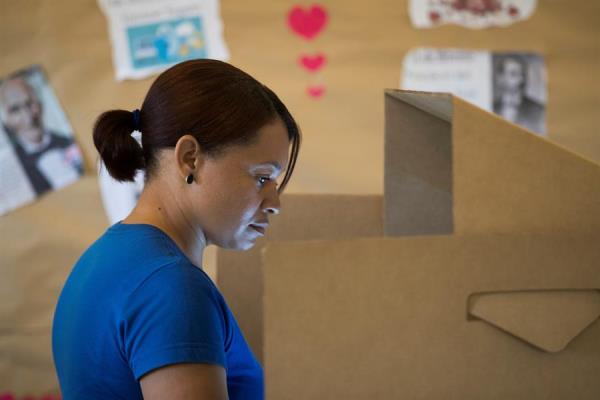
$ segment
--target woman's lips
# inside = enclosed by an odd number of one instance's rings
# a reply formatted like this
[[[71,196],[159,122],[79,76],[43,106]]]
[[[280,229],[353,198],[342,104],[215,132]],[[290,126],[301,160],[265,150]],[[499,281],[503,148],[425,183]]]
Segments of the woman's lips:
[[[250,227],[256,231],[262,236],[266,235],[265,234],[266,229],[267,225],[264,225],[250,224]]]

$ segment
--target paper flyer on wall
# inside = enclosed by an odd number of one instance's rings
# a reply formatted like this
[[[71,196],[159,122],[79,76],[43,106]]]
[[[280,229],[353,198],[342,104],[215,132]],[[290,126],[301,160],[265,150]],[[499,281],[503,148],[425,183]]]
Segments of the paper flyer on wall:
[[[404,89],[437,92],[450,92],[488,111],[493,112],[512,122],[541,135],[546,135],[545,115],[547,102],[546,73],[543,59],[539,54],[520,52],[497,52],[448,49],[419,48],[409,52],[404,60],[400,87]]]
[[[144,187],[145,175],[143,171],[138,171],[133,182],[120,182],[111,177],[103,163],[99,162],[98,166],[99,182],[101,195],[105,211],[111,225],[123,220],[134,208]]]
[[[409,13],[412,24],[418,28],[431,28],[445,24],[455,24],[474,29],[478,29],[495,26],[506,27],[516,22],[528,19],[534,13],[538,0],[411,0],[409,4]]]
[[[78,180],[83,172],[82,155],[79,146],[75,143],[71,126],[43,72],[39,66],[33,66],[8,76],[0,81],[0,216],[31,202],[41,195],[57,190]]]
[[[100,7],[106,16],[108,21],[116,79],[142,79],[162,71],[179,62],[192,59],[206,58],[226,60],[230,57],[223,35],[223,25],[220,15],[219,0],[98,0]]]

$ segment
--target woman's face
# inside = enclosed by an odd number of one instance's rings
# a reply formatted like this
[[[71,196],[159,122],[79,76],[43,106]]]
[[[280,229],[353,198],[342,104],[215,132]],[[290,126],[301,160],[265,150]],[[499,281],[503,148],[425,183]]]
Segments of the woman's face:
[[[264,126],[258,131],[256,140],[247,145],[230,147],[216,157],[205,158],[195,177],[190,207],[194,210],[195,223],[201,227],[208,244],[213,244],[225,248],[246,250],[253,246],[257,238],[264,235],[269,223],[268,219],[270,215],[279,213],[280,205],[276,180],[287,166],[290,143],[286,127],[279,117],[272,122]]]

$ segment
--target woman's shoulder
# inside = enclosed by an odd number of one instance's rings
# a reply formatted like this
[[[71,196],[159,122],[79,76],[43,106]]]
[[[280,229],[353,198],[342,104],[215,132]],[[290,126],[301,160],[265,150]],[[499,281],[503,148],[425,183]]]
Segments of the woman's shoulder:
[[[81,260],[103,265],[105,267],[112,266],[118,268],[130,269],[138,267],[147,267],[151,265],[168,263],[181,258],[181,254],[170,238],[156,227],[144,224],[127,224],[117,223],[108,228],[84,253]]]
[[[109,282],[111,287],[121,293],[131,292],[144,285],[145,282],[158,279],[165,284],[190,285],[210,291],[214,290],[212,281],[201,268],[193,264],[169,237],[159,229],[150,225],[140,224],[122,224],[118,223],[110,227],[95,243],[90,246],[77,263],[72,273],[80,277],[85,276],[86,281]]]

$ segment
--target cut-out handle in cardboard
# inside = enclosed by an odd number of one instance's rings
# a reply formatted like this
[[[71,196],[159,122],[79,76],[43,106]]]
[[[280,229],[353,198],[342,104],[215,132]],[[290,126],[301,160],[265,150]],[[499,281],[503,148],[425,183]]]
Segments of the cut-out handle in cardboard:
[[[587,290],[565,289],[563,290],[532,290],[476,293],[469,296],[467,303],[469,317],[481,320],[494,326],[544,351],[552,353],[560,352],[577,336],[600,317],[600,290]]]

